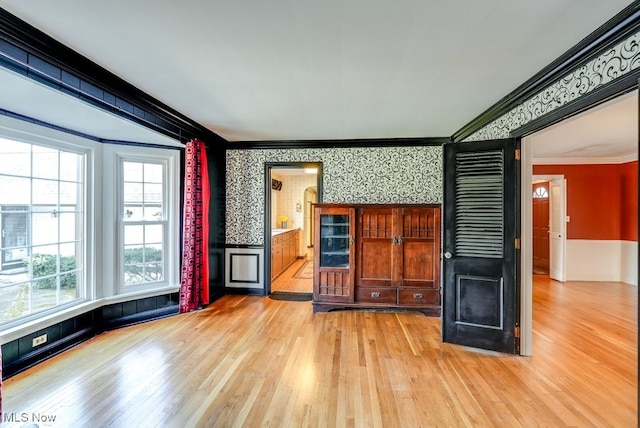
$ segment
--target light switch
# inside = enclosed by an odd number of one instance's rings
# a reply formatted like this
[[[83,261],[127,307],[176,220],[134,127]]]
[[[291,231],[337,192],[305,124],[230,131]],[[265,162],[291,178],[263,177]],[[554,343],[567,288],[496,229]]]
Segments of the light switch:
[[[566,223],[569,223],[570,221],[570,216],[567,215],[566,218]]]

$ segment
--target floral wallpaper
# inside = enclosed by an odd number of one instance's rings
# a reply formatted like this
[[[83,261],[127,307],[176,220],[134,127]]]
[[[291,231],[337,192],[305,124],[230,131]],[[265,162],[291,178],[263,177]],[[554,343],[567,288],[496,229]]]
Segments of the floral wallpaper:
[[[640,33],[636,33],[620,43],[606,50],[599,56],[580,67],[499,118],[478,131],[466,139],[466,141],[474,141],[509,137],[510,132],[592,91],[597,88],[614,80],[640,67]]]
[[[442,146],[414,146],[409,147],[385,147],[310,149],[228,150],[226,158],[226,243],[230,245],[263,245],[264,223],[264,186],[265,162],[323,162],[323,202],[330,203],[442,203]]]

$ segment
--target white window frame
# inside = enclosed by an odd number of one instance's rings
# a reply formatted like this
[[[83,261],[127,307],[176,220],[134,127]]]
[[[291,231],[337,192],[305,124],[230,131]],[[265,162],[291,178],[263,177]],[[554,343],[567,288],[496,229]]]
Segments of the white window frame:
[[[101,205],[96,206],[94,198],[94,191],[100,171],[96,171],[96,164],[95,160],[100,148],[98,144],[92,141],[54,130],[40,127],[9,118],[3,117],[0,121],[0,136],[10,140],[76,153],[84,156],[84,174],[83,181],[84,215],[82,220],[83,234],[82,287],[77,289],[78,297],[71,302],[63,304],[19,318],[2,325],[2,330],[7,331],[42,320],[84,305],[94,297],[95,283],[95,239],[94,228],[96,211]]]
[[[104,171],[113,171],[111,180],[105,180],[104,191],[105,208],[108,201],[117,201],[111,203],[111,207],[103,211],[103,232],[105,237],[115,237],[115,239],[105,239],[103,247],[105,264],[103,286],[102,292],[104,296],[124,295],[135,294],[158,290],[173,292],[179,288],[180,275],[180,229],[180,151],[175,149],[154,148],[128,145],[104,144]],[[124,285],[124,223],[123,178],[121,164],[126,161],[148,163],[161,163],[165,166],[164,173],[163,209],[164,213],[164,248],[163,257],[165,274],[162,281],[128,285]],[[106,267],[113,266],[112,270]]]
[[[180,230],[181,196],[180,175],[181,157],[183,146],[177,142],[175,147],[165,149],[157,147],[116,145],[101,143],[91,139],[6,116],[0,115],[0,136],[18,141],[78,152],[85,153],[85,179],[84,259],[84,298],[6,323],[0,327],[0,343],[4,344],[58,323],[106,305],[134,300],[177,292],[180,285]],[[117,266],[116,241],[116,186],[115,153],[120,153],[124,156],[136,156],[140,159],[166,159],[168,167],[167,194],[168,211],[167,230],[169,234],[168,247],[165,257],[169,264],[165,283],[152,286],[120,289],[114,279]]]

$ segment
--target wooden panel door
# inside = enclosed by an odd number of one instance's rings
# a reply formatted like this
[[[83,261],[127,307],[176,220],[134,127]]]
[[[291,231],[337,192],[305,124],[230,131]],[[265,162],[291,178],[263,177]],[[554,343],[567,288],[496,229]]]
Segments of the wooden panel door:
[[[393,279],[393,264],[397,256],[393,252],[398,250],[395,244],[397,216],[395,209],[390,207],[357,208],[358,225],[357,230],[357,241],[356,286],[391,286]]]
[[[550,218],[549,213],[549,182],[539,183],[533,185],[533,200],[532,204],[533,224],[533,272],[536,274],[549,274],[549,222]]]
[[[508,353],[519,353],[519,279],[518,275],[519,257],[518,245],[520,213],[520,198],[519,139],[507,139],[466,143],[444,144],[444,211],[443,308],[442,321],[443,341],[468,346]]]
[[[440,210],[436,208],[399,208],[399,214],[398,218],[399,230],[398,248],[401,253],[397,260],[396,267],[395,284],[399,286],[410,286],[439,288],[440,268]]]

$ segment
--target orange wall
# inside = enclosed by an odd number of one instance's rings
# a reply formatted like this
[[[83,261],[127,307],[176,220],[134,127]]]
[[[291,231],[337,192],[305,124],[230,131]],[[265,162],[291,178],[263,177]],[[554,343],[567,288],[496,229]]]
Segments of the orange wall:
[[[638,203],[637,170],[637,161],[625,164],[581,165],[534,165],[533,174],[540,175],[563,174],[567,181],[567,213],[570,217],[570,221],[567,225],[567,239],[615,240],[637,240],[637,207]]]
[[[638,161],[621,165],[622,199],[622,204],[621,213],[622,219],[621,230],[621,240],[638,241]]]

